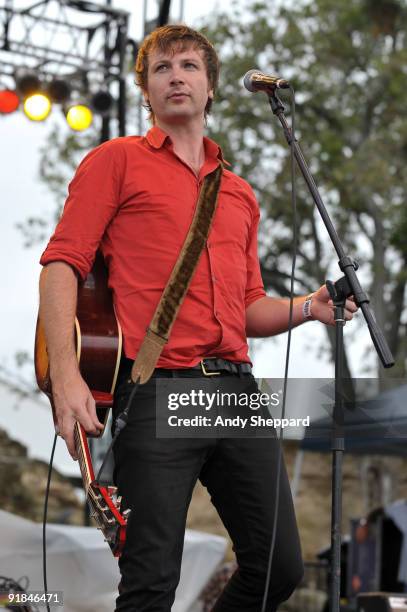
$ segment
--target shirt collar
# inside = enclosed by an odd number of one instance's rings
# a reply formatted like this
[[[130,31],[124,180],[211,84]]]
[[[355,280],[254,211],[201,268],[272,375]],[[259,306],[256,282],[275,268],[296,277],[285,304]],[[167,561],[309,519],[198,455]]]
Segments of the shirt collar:
[[[156,149],[158,149],[162,147],[167,139],[170,141],[170,137],[160,128],[158,126],[154,126],[146,133],[146,138],[149,145]]]
[[[149,145],[156,149],[160,149],[166,141],[171,142],[169,135],[157,126],[153,126],[146,134],[146,138]],[[204,142],[205,152],[206,158],[214,158],[220,160],[224,164],[229,166],[230,164],[223,158],[223,154],[221,149],[219,145],[212,140],[206,137],[203,138]]]
[[[225,165],[230,166],[230,163],[224,159],[222,150],[220,146],[216,142],[206,137],[202,139],[204,140],[205,154],[207,158],[212,157],[219,160]]]

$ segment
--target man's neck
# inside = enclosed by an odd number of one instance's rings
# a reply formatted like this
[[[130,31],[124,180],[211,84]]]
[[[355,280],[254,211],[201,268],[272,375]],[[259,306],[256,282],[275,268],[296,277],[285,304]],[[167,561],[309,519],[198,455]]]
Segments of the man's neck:
[[[188,125],[182,124],[173,124],[169,125],[162,122],[158,122],[155,124],[169,135],[173,144],[174,152],[188,165],[189,165],[197,176],[205,160],[205,153],[203,139],[203,124]]]

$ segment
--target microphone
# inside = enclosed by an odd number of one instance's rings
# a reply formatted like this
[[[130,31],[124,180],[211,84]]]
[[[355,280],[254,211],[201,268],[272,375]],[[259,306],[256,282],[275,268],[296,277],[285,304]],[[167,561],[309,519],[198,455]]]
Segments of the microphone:
[[[246,73],[243,79],[244,88],[253,93],[260,91],[270,92],[276,89],[286,89],[290,87],[289,83],[284,79],[274,76],[266,75],[257,69],[252,69]]]

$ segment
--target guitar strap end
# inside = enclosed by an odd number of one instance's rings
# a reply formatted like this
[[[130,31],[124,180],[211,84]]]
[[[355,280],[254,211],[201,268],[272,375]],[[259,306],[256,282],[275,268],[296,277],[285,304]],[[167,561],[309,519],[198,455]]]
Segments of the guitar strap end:
[[[143,341],[132,367],[131,378],[134,383],[138,381],[140,384],[144,384],[149,380],[153,373],[162,350],[168,339],[161,337],[155,333],[149,328]]]

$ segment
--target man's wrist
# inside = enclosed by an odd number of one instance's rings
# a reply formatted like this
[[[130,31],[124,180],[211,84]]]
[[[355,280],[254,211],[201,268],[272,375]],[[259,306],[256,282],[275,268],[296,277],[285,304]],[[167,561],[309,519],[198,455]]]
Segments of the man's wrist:
[[[314,320],[314,318],[312,312],[312,301],[314,294],[315,293],[310,293],[312,294],[307,295],[303,304],[302,308],[303,320],[306,321]]]
[[[71,376],[74,376],[80,373],[79,366],[76,355],[66,357],[62,360],[51,360],[50,367],[50,375],[51,381],[55,382],[60,379],[65,379]]]

